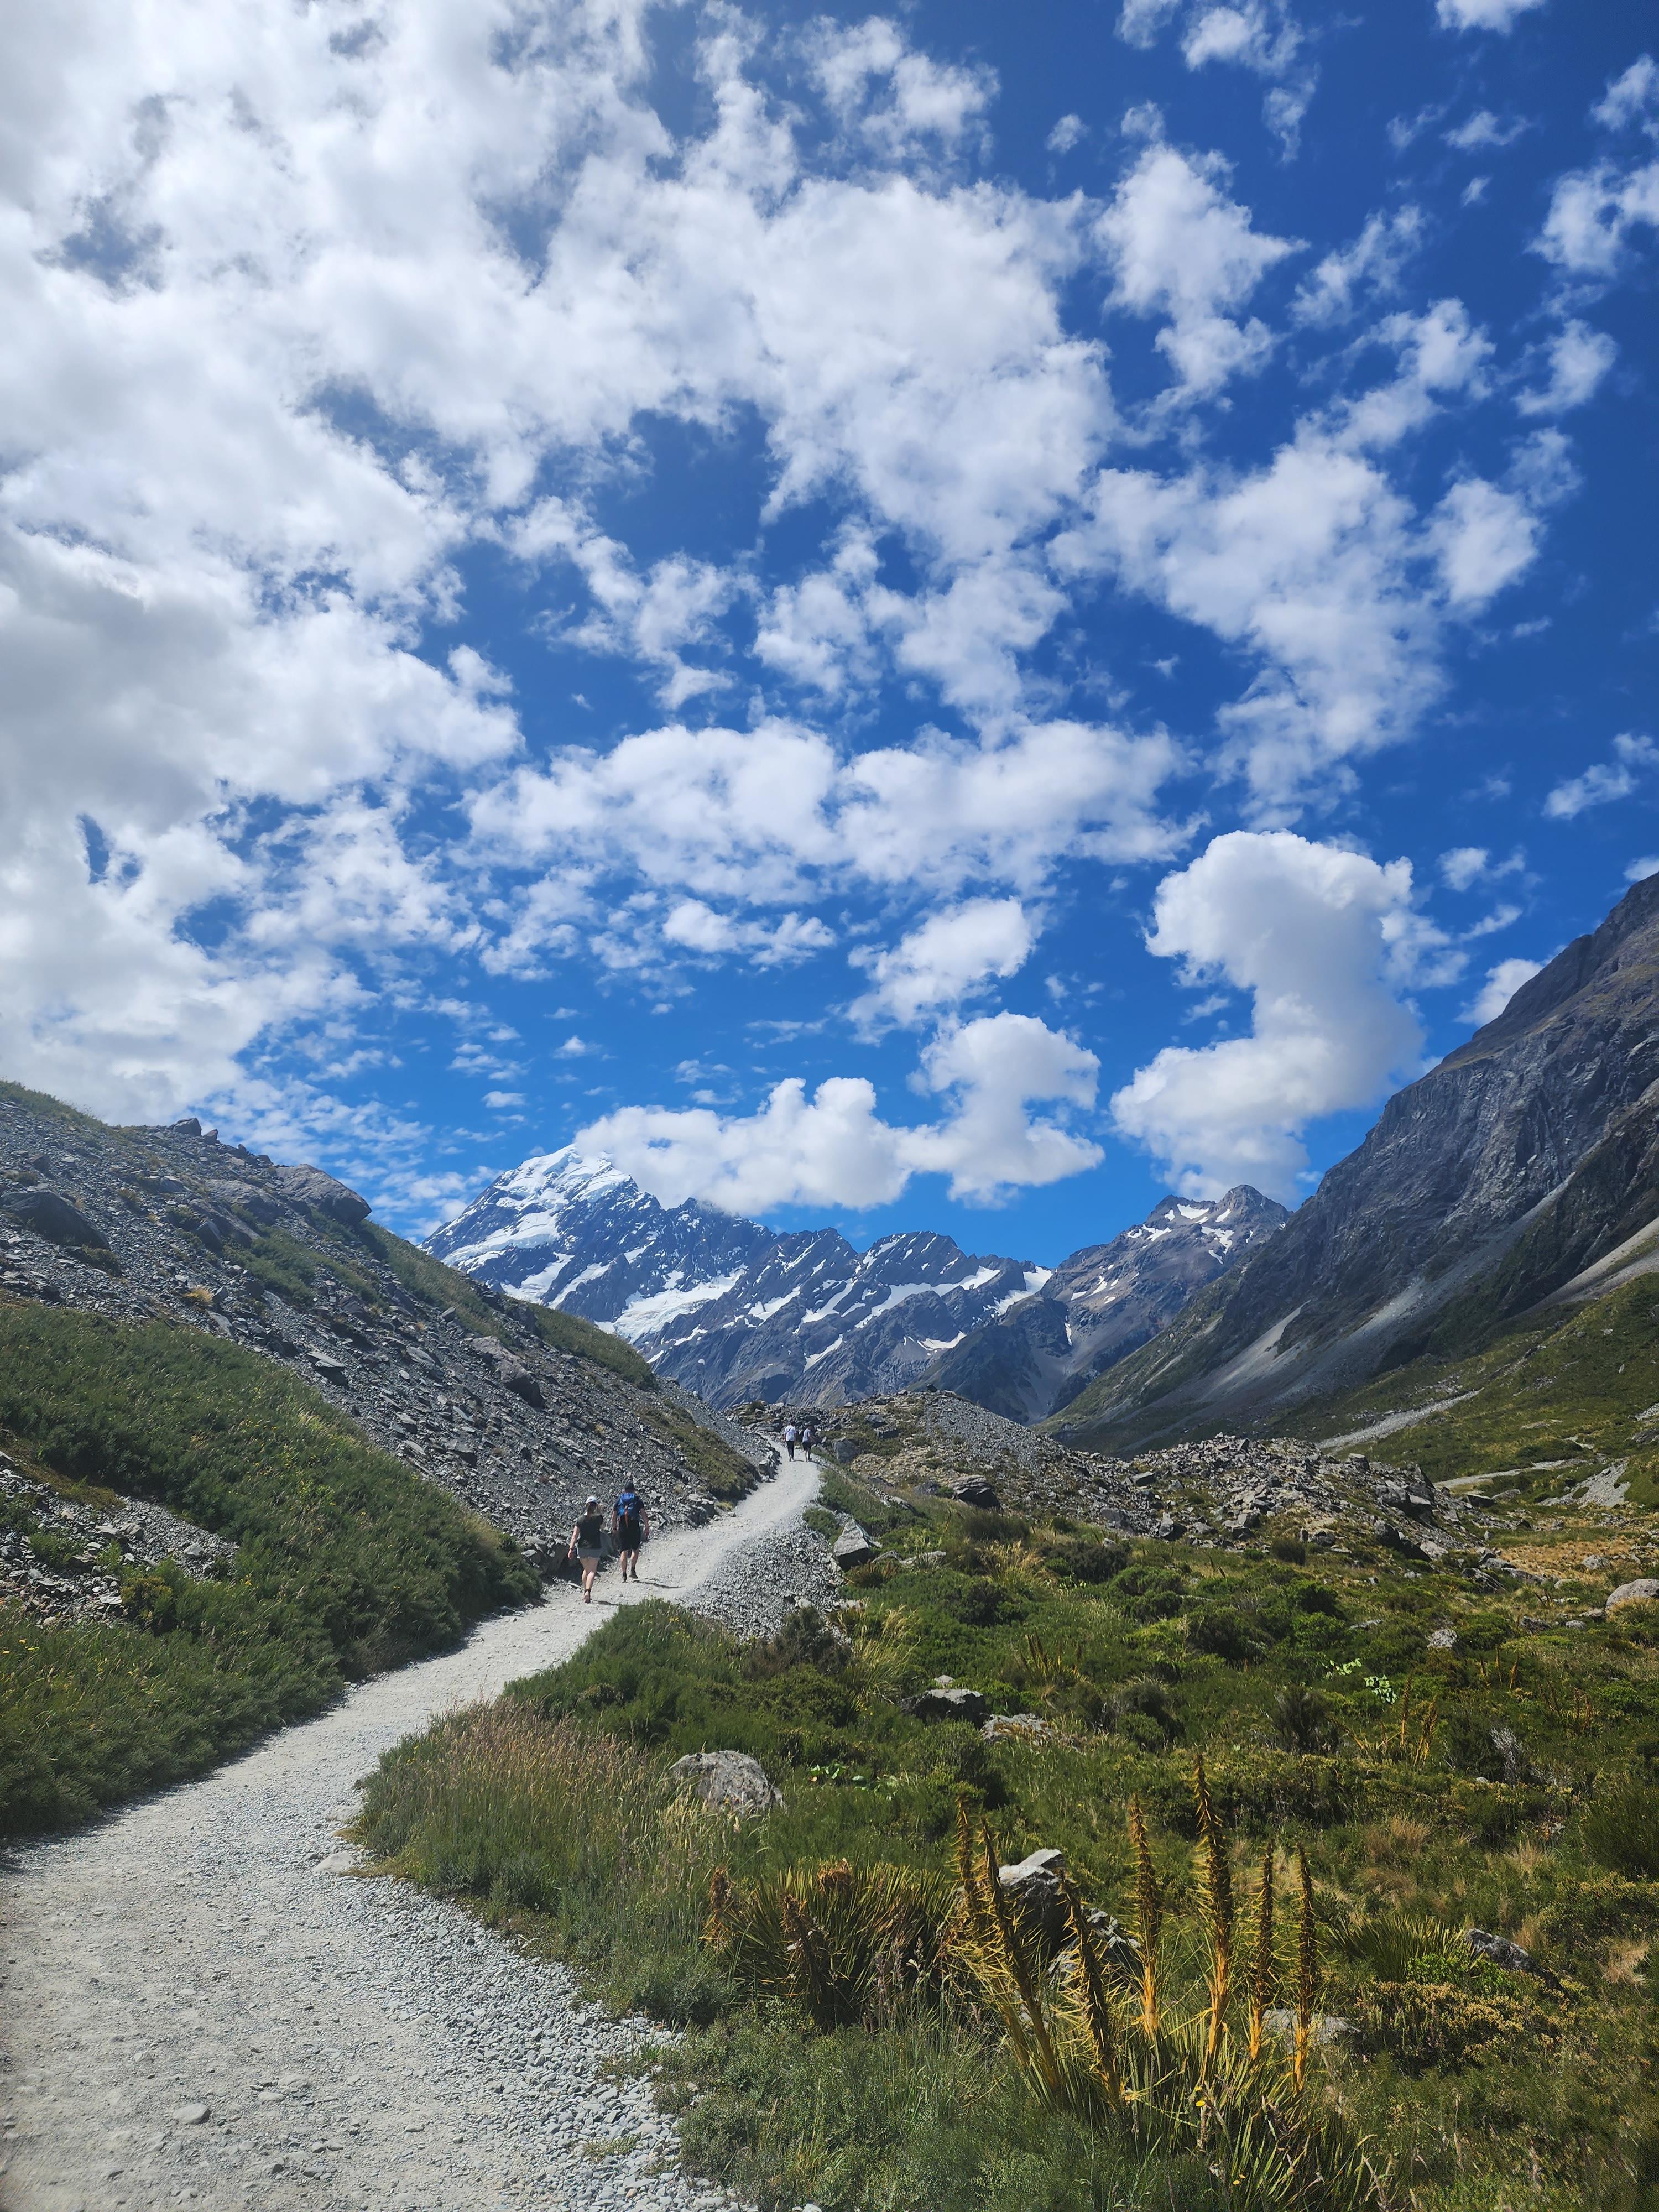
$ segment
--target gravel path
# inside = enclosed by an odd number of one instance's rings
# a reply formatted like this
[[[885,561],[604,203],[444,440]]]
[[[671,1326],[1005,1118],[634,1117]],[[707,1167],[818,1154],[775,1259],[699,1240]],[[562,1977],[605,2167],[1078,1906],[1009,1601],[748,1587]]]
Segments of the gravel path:
[[[518,2212],[520,2207],[681,2212],[726,2202],[678,2174],[672,2122],[653,2112],[648,2084],[607,2078],[606,2065],[650,2039],[644,2022],[609,2021],[575,2004],[563,1969],[528,1960],[457,1910],[388,1881],[353,1879],[337,1832],[355,1808],[355,1787],[385,1749],[441,1712],[568,1656],[617,1603],[661,1595],[696,1604],[703,1583],[724,1613],[746,1569],[769,1581],[817,1483],[814,1468],[786,1464],[726,1520],[653,1541],[637,1587],[604,1575],[591,1609],[571,1587],[555,1584],[544,1605],[487,1623],[460,1651],[372,1680],[318,1720],[285,1731],[216,1774],[147,1801],[87,1832],[15,1851],[1,1869],[0,2204],[9,2212],[154,2212],[179,2203],[264,2212]]]

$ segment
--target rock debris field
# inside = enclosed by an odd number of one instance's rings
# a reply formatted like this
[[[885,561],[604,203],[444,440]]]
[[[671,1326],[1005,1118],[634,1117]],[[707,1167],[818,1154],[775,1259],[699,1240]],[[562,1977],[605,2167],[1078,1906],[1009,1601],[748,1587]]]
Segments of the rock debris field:
[[[648,2081],[615,2077],[615,2066],[662,2034],[641,2021],[612,2021],[577,2003],[563,1969],[531,1960],[457,1910],[386,1879],[356,1877],[337,1833],[356,1808],[355,1786],[386,1748],[437,1715],[568,1656],[617,1604],[659,1595],[756,1626],[822,1580],[799,1522],[817,1485],[812,1467],[785,1464],[728,1517],[652,1543],[637,1586],[603,1575],[593,1607],[559,1584],[541,1605],[487,1623],[461,1650],[374,1680],[315,1721],[283,1732],[238,1762],[79,1833],[16,1850],[1,1874],[0,2203],[9,2212],[149,2212],[178,2204],[275,2212],[517,2212],[517,2207],[687,2212],[732,2201],[678,2172],[673,2121],[656,2112]]]

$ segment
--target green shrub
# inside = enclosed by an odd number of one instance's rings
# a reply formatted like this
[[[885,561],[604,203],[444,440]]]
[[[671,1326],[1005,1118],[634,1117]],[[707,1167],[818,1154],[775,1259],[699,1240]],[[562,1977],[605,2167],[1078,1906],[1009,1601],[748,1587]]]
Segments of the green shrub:
[[[1584,1850],[1595,1863],[1619,1875],[1642,1880],[1659,1879],[1659,1786],[1644,1778],[1627,1774],[1598,1788],[1583,1815],[1581,1825]]]

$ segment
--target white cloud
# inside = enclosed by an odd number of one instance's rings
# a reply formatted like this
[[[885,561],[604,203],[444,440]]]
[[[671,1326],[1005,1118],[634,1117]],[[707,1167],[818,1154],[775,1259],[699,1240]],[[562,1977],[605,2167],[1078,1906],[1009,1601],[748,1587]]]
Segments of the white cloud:
[[[1659,752],[1651,740],[1641,735],[1622,734],[1613,739],[1614,761],[1592,764],[1582,773],[1555,786],[1546,797],[1543,810],[1547,818],[1569,821],[1589,809],[1627,797],[1635,789],[1638,773],[1653,763]]]
[[[1263,117],[1287,157],[1296,152],[1301,123],[1316,85],[1317,73],[1306,58],[1306,33],[1284,0],[1123,0],[1117,34],[1130,45],[1149,46],[1169,22],[1179,21],[1182,57],[1190,70],[1217,62],[1241,67],[1272,82],[1264,100]]]
[[[1588,169],[1569,172],[1557,179],[1544,227],[1533,246],[1569,276],[1610,280],[1620,271],[1630,236],[1638,225],[1659,228],[1659,161],[1619,162],[1604,159]],[[1645,53],[1610,84],[1604,97],[1592,111],[1593,119],[1608,130],[1619,131],[1638,124],[1650,137],[1659,137],[1659,66]]]
[[[1066,855],[1114,859],[1164,857],[1180,838],[1153,811],[1157,790],[1180,763],[1173,741],[1071,722],[1030,725],[999,743],[977,744],[926,733],[912,744],[843,755],[821,733],[780,721],[747,730],[667,726],[625,739],[605,755],[570,748],[544,769],[521,769],[473,805],[477,836],[500,857],[557,866],[613,870],[691,895],[781,904],[817,884],[836,889],[849,877],[884,888],[912,884],[948,893],[972,882],[1036,888]],[[561,900],[554,916],[562,924],[570,907]]]
[[[1650,855],[1641,857],[1631,862],[1625,870],[1626,880],[1633,883],[1644,880],[1659,872],[1659,856]]]
[[[1049,1183],[1096,1164],[1100,1150],[1054,1119],[1029,1115],[1033,1103],[1086,1107],[1094,1100],[1097,1059],[1032,1018],[1003,1014],[976,1020],[939,1038],[923,1057],[921,1074],[927,1087],[947,1098],[948,1109],[939,1121],[909,1128],[881,1120],[872,1085],[864,1079],[835,1078],[819,1084],[811,1097],[799,1078],[777,1084],[762,1109],[750,1116],[726,1116],[711,1109],[623,1108],[599,1119],[574,1139],[586,1152],[603,1152],[666,1206],[696,1198],[737,1213],[766,1212],[787,1204],[860,1208],[891,1201],[917,1173],[945,1173],[953,1196],[986,1199],[1008,1188]]]
[[[1525,866],[1524,854],[1518,849],[1501,862],[1494,862],[1487,848],[1469,846],[1449,849],[1439,856],[1439,867],[1442,878],[1451,890],[1464,893],[1480,884],[1490,883],[1521,872]]]
[[[1480,109],[1471,114],[1463,124],[1443,134],[1446,143],[1463,151],[1488,149],[1501,149],[1514,143],[1529,127],[1523,119],[1512,118],[1506,122],[1501,121],[1491,110]]]
[[[1349,320],[1367,300],[1396,292],[1405,267],[1424,243],[1425,226],[1421,210],[1409,204],[1389,215],[1373,213],[1352,243],[1325,256],[1299,288],[1291,311],[1297,320],[1315,326]]]
[[[1437,507],[1427,535],[1439,564],[1448,597],[1455,608],[1477,610],[1526,571],[1536,556],[1539,531],[1535,517],[1524,500],[1480,478],[1468,478],[1453,486]]]
[[[1116,303],[1137,314],[1168,316],[1157,343],[1178,373],[1182,395],[1193,397],[1213,392],[1231,377],[1261,367],[1271,346],[1270,332],[1261,321],[1237,319],[1267,271],[1297,248],[1297,242],[1256,233],[1249,210],[1224,194],[1226,167],[1217,157],[1197,161],[1160,142],[1149,147],[1123,180],[1095,227],[1115,270]]]
[[[1443,27],[1462,31],[1483,29],[1507,35],[1521,15],[1543,4],[1545,0],[1437,0],[1437,19]]]
[[[495,1111],[504,1111],[523,1106],[525,1101],[525,1093],[497,1090],[486,1091],[483,1102],[487,1109]]]
[[[1548,380],[1546,385],[1521,393],[1516,403],[1522,413],[1533,416],[1556,416],[1581,406],[1592,398],[1617,358],[1618,348],[1612,337],[1575,318],[1567,319],[1543,349],[1543,362]]]
[[[662,922],[661,936],[668,945],[717,957],[738,955],[763,968],[791,964],[828,947],[835,942],[832,930],[818,918],[788,912],[775,923],[745,921],[713,909],[698,899],[685,899],[678,902]]]
[[[1057,156],[1062,156],[1074,149],[1087,134],[1087,127],[1078,114],[1067,113],[1060,118],[1050,131],[1045,143],[1048,149]]]
[[[1308,1121],[1336,1111],[1370,1105],[1415,1065],[1423,1038],[1416,1015],[1399,994],[1421,933],[1413,909],[1410,863],[1378,864],[1363,854],[1279,832],[1226,834],[1158,888],[1149,950],[1182,962],[1188,983],[1221,981],[1253,994],[1252,1033],[1200,1048],[1167,1047],[1110,1101],[1119,1133],[1153,1152],[1175,1184],[1191,1194],[1214,1195],[1242,1180],[1291,1199],[1308,1164],[1302,1133]]]
[[[1057,542],[1056,559],[1085,572],[1102,568],[1257,658],[1259,671],[1243,696],[1221,714],[1232,763],[1245,770],[1260,806],[1291,808],[1311,782],[1325,781],[1347,760],[1404,738],[1439,686],[1435,612],[1416,581],[1413,514],[1404,500],[1372,462],[1309,431],[1257,472],[1233,480],[1202,469],[1168,481],[1142,471],[1106,471],[1099,483],[1091,525]]]
[[[952,1006],[993,979],[1007,978],[1023,966],[1036,943],[1036,927],[1018,899],[981,899],[938,910],[891,949],[856,951],[850,957],[872,975],[873,988],[850,1009],[855,1019],[870,1025],[886,1019],[906,1025]]]
[[[998,87],[994,71],[942,64],[909,48],[903,32],[889,19],[872,17],[856,27],[842,27],[820,17],[805,37],[813,73],[837,119],[885,160],[896,160],[930,141],[952,149],[981,119]]]
[[[1483,987],[1468,1006],[1461,1010],[1460,1018],[1480,1027],[1498,1018],[1520,986],[1540,971],[1543,963],[1521,957],[1514,957],[1500,962],[1489,969]]]
[[[1643,54],[1609,85],[1603,99],[1592,111],[1594,119],[1609,129],[1618,130],[1636,123],[1652,135],[1659,135],[1659,67],[1651,55]]]

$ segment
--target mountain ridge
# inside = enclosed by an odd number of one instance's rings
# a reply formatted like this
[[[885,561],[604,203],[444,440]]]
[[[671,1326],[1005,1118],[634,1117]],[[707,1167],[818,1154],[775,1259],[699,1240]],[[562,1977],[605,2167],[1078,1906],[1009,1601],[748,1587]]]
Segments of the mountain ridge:
[[[1565,1293],[1576,1278],[1656,1224],[1659,1127],[1659,878],[1636,884],[1597,929],[1575,940],[1516,992],[1499,1016],[1389,1101],[1364,1142],[1333,1168],[1273,1243],[1197,1297],[1161,1338],[1131,1354],[1056,1417],[1065,1434],[1101,1448],[1132,1449],[1170,1433],[1280,1421],[1313,1401],[1352,1392],[1382,1370],[1431,1352],[1466,1349],[1547,1298]]]
[[[749,1401],[841,1404],[931,1381],[1022,1421],[1041,1416],[1107,1361],[1162,1327],[1199,1285],[1282,1223],[1285,1210],[1245,1186],[1213,1201],[1165,1198],[1144,1224],[1072,1255],[1055,1270],[1000,1255],[967,1254],[952,1238],[928,1231],[891,1232],[860,1253],[836,1229],[776,1231],[692,1201],[665,1208],[608,1158],[567,1146],[509,1170],[427,1241],[427,1249],[452,1266],[521,1300],[550,1304],[614,1330],[646,1353],[656,1369],[717,1407]]]

